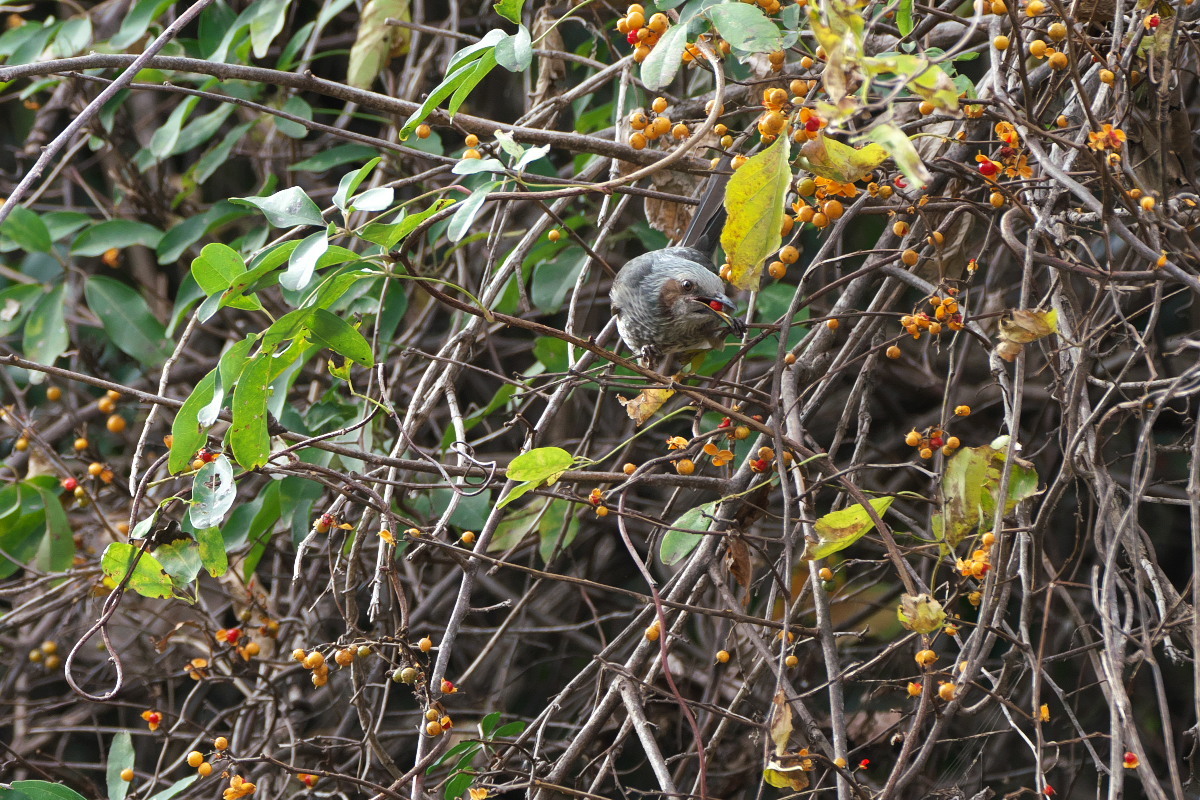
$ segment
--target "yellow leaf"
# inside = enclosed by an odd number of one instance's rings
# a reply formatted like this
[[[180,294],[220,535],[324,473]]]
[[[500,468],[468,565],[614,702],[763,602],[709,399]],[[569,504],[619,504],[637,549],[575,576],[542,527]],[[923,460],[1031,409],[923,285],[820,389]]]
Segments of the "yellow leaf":
[[[826,50],[826,59],[822,77],[827,96],[836,106],[848,93],[849,86],[861,75],[860,63],[864,50],[864,18],[858,10],[860,3],[848,3],[843,0],[821,0],[818,8],[810,8],[809,16],[810,28],[818,42]]]
[[[947,615],[940,603],[935,599],[926,594],[916,595],[902,594],[900,603],[897,612],[898,619],[905,628],[924,634],[928,634],[943,627]]]
[[[347,81],[354,88],[369,89],[377,77],[389,64],[392,57],[405,54],[408,50],[412,32],[405,28],[385,24],[388,17],[411,22],[410,0],[368,0],[363,10],[356,40],[350,51]]]
[[[1007,361],[1013,361],[1022,350],[1023,345],[1057,332],[1057,314],[1056,310],[1044,311],[1034,311],[1018,309],[1007,313],[1000,319],[998,336],[999,342],[996,348],[997,354]]]
[[[792,722],[792,712],[783,692],[778,692],[773,699],[769,731],[772,740],[775,745],[775,754],[780,755],[786,754],[788,742],[793,729]]]
[[[770,147],[749,159],[732,174],[728,185],[724,204],[728,215],[721,237],[721,244],[731,269],[731,282],[739,289],[753,291],[758,290],[765,258],[779,249],[782,240],[781,233],[785,199],[792,176],[789,164],[790,150],[790,137],[785,129]]]
[[[870,144],[857,149],[821,134],[815,139],[809,140],[800,148],[801,166],[817,175],[844,183],[851,183],[862,179],[886,159],[889,154],[880,144]]]
[[[777,788],[799,791],[806,789],[810,783],[807,775],[800,766],[783,767],[772,759],[764,770],[764,780],[770,785]]]
[[[649,388],[644,390],[635,398],[627,398],[618,396],[618,400],[624,407],[629,417],[639,426],[651,418],[674,393],[674,390],[662,388]]]

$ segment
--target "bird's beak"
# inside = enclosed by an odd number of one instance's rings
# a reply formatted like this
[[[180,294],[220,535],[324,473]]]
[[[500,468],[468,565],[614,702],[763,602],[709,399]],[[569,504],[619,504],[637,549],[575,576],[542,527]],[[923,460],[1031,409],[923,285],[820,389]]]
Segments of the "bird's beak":
[[[705,297],[697,298],[729,325],[735,335],[740,336],[744,335],[746,329],[745,324],[742,320],[732,316],[732,312],[736,312],[736,305],[725,294],[719,294],[712,297]]]

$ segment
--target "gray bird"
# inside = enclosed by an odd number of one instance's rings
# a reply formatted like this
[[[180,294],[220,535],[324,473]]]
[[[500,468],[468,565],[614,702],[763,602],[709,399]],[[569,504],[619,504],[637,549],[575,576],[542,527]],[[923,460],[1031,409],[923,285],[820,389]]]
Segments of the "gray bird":
[[[637,256],[626,263],[615,278],[611,293],[611,305],[621,339],[639,358],[643,365],[667,374],[677,356],[720,347],[730,332],[740,337],[746,332],[745,322],[732,316],[737,307],[726,294],[711,257],[724,215],[722,205],[726,175],[714,176],[680,246],[664,248]]]

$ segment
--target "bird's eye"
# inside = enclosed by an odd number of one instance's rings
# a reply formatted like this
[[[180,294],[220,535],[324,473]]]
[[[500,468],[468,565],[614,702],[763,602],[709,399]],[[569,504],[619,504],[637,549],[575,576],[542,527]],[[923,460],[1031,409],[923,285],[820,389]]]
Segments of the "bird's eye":
[[[691,291],[694,287],[693,281],[685,279],[686,280],[681,281],[681,286],[683,290],[687,291]]]

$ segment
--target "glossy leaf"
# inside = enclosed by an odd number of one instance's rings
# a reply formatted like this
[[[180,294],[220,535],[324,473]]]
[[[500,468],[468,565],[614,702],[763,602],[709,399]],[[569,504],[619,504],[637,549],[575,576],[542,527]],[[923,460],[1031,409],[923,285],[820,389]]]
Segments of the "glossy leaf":
[[[168,787],[150,796],[147,800],[169,800],[178,795],[195,782],[200,779],[201,775],[193,774],[180,779],[176,781]]]
[[[100,320],[107,335],[115,346],[147,367],[159,365],[169,357],[173,349],[172,343],[166,338],[164,325],[155,318],[146,302],[138,292],[126,284],[106,276],[90,276],[85,284],[85,296],[89,306]]]
[[[111,249],[122,249],[135,245],[141,245],[151,249],[155,249],[164,235],[163,231],[148,224],[131,220],[116,219],[98,223],[83,230],[71,245],[71,252],[75,255],[87,257],[101,255]]]
[[[16,284],[0,291],[0,337],[8,336],[20,328],[25,318],[36,304],[42,293],[42,287],[35,284]]]
[[[722,3],[711,6],[706,11],[718,33],[737,50],[749,53],[765,53],[775,51],[780,48],[781,39],[778,27],[768,18],[757,5],[740,3]]]
[[[12,211],[10,215],[0,227],[0,236],[9,239],[20,248],[28,252],[46,252],[50,250],[52,242],[50,232],[46,224],[38,214],[21,206],[17,206]]]
[[[483,204],[492,190],[500,183],[494,181],[482,185],[472,191],[469,197],[459,204],[447,228],[447,236],[452,243],[461,240],[470,230],[473,223]]]
[[[194,477],[192,491],[192,505],[190,511],[191,522],[196,529],[218,526],[236,499],[236,484],[233,477],[232,465],[224,455],[218,455],[215,459],[203,465]]]
[[[508,36],[497,43],[495,51],[496,62],[505,69],[511,72],[521,72],[527,69],[532,61],[533,51],[530,33],[524,25],[519,25],[517,32]]]
[[[375,157],[358,169],[345,175],[341,178],[332,198],[333,205],[341,210],[346,211],[349,207],[349,198],[355,194],[362,183],[382,160],[380,157]]]
[[[306,325],[314,340],[346,358],[368,368],[374,366],[375,361],[369,344],[360,332],[340,317],[322,308],[315,308],[306,321]]]
[[[69,337],[65,320],[65,285],[60,284],[44,295],[36,302],[29,315],[23,333],[23,351],[27,358],[40,364],[51,365],[69,346]],[[32,372],[29,380],[35,384],[41,384],[45,379],[44,373]]]
[[[329,248],[328,235],[325,230],[320,230],[303,239],[290,255],[286,272],[280,277],[279,282],[283,288],[293,291],[298,291],[307,287],[311,281],[318,261]]]
[[[198,417],[201,409],[208,405],[213,399],[217,378],[217,370],[213,369],[196,385],[176,414],[171,427],[172,442],[168,460],[168,469],[173,475],[188,468],[199,449],[205,445],[207,440],[206,427],[199,424]]]
[[[525,0],[501,0],[492,5],[497,14],[515,24],[520,24],[523,6]]]
[[[170,575],[176,587],[181,588],[186,587],[194,581],[202,566],[196,542],[189,538],[185,538],[159,546],[154,551],[154,555],[163,565],[164,570]]]
[[[266,197],[251,197],[231,198],[231,202],[258,208],[272,226],[279,228],[288,228],[303,225],[325,226],[319,208],[300,187],[290,187]]]
[[[256,468],[265,464],[270,450],[270,439],[267,420],[267,402],[269,398],[271,378],[271,356],[265,352],[248,361],[239,378],[233,394],[233,422],[226,436],[232,453],[238,465],[247,470]]]
[[[17,800],[87,800],[83,796],[68,787],[55,783],[37,780],[26,780],[22,781],[15,781],[8,785],[17,793]]]

